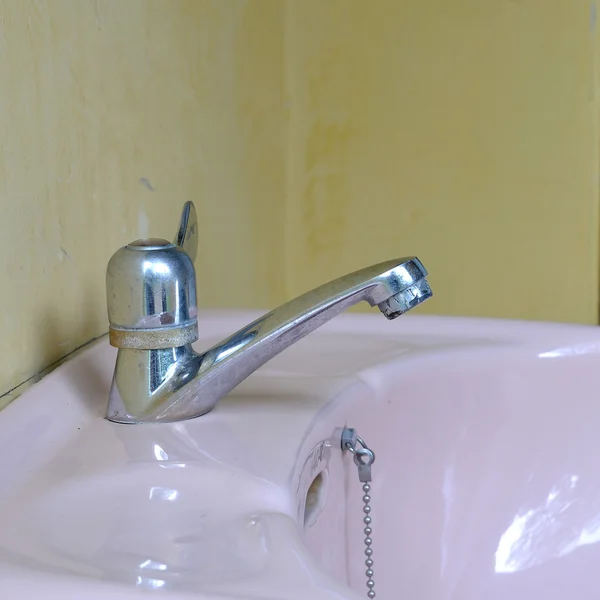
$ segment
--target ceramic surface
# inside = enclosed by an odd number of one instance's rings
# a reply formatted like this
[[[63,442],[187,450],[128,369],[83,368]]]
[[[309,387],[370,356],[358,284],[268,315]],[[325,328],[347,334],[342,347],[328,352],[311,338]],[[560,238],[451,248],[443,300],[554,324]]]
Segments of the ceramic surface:
[[[600,472],[596,465],[600,411],[600,333],[593,327],[412,316],[388,322],[379,315],[342,315],[261,368],[207,416],[181,423],[133,426],[110,423],[103,418],[116,352],[104,339],[73,358],[0,413],[0,598],[127,598],[152,589],[162,597],[301,599],[365,599],[360,485],[351,458],[339,450],[340,428],[354,426],[377,454],[372,488],[374,556],[377,598],[447,600],[596,599],[594,566],[600,559]],[[204,313],[198,347],[206,347],[258,315],[253,313]]]

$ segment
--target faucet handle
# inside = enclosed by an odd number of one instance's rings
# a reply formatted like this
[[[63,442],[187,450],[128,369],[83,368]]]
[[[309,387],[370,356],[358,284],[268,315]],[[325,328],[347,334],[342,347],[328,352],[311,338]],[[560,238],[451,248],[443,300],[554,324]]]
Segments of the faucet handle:
[[[197,215],[193,202],[187,201],[184,205],[180,220],[179,228],[173,243],[183,249],[190,257],[194,263],[197,254],[198,242],[198,234]]]
[[[197,217],[193,202],[185,202],[178,232],[173,243],[161,238],[150,238],[133,241],[115,252],[108,263],[106,277],[107,308],[109,323],[110,343],[119,348],[154,349],[180,347],[198,339],[196,286],[195,270],[193,262],[197,252]]]

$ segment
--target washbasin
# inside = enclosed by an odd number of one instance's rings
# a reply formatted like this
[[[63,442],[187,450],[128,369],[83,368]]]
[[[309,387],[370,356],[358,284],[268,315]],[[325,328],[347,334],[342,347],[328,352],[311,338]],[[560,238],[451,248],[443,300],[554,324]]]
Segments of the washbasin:
[[[346,314],[336,318],[268,362],[226,396],[209,415],[173,423],[120,424],[104,418],[117,351],[103,338],[81,351],[0,412],[0,598],[129,598],[147,592],[163,598],[356,600],[366,598],[363,493],[352,454],[340,445],[344,428],[354,428],[376,456],[369,485],[376,598],[423,600],[595,599],[594,565],[600,560],[600,474],[596,461],[600,426],[600,336],[596,327],[410,315],[391,324],[375,315]],[[259,315],[248,312],[201,312],[198,352]]]

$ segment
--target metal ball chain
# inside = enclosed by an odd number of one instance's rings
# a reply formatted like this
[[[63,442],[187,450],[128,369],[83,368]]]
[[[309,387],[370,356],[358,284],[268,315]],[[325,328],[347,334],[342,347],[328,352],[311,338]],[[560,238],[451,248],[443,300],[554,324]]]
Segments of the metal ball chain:
[[[362,489],[364,494],[362,499],[364,504],[363,511],[365,515],[363,519],[365,537],[364,542],[366,547],[365,552],[366,557],[365,564],[367,568],[365,572],[367,579],[366,585],[368,589],[367,596],[371,599],[376,597],[373,577],[372,540],[371,535],[372,533],[371,522],[372,524],[370,500],[371,467],[375,459],[375,454],[357,434],[355,429],[349,428],[344,428],[341,437],[341,444],[342,450],[348,450],[353,456],[353,460],[358,469],[359,482],[363,483]]]
[[[376,597],[373,578],[374,572],[372,568],[373,566],[373,561],[372,557],[373,551],[371,547],[372,543],[372,539],[371,537],[372,531],[371,524],[372,520],[370,515],[371,511],[370,503],[371,499],[369,494],[370,490],[370,486],[369,483],[365,483],[362,488],[364,493],[363,498],[364,505],[363,510],[365,514],[363,521],[365,525],[364,531],[365,537],[364,542],[366,547],[365,554],[367,557],[365,561],[366,569],[365,573],[367,580],[366,584],[369,589],[367,596],[372,599]]]

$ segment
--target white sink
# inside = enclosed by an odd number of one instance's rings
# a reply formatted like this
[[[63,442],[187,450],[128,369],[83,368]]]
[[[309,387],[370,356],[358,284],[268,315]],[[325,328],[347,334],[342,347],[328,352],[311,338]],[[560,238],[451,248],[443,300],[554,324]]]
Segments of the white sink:
[[[220,598],[351,600],[366,598],[361,491],[352,457],[338,448],[341,427],[354,427],[376,453],[372,482],[373,553],[377,598],[393,600],[505,600],[597,599],[594,568],[600,559],[600,331],[593,327],[410,316],[388,323],[380,315],[344,315],[305,338],[259,370],[205,417],[175,424],[119,425],[103,419],[116,353],[104,339],[74,357],[0,413],[0,598],[129,598],[151,588],[163,598]],[[212,312],[201,315],[199,348],[208,346],[257,316],[253,313]]]

